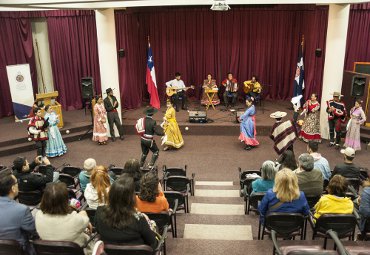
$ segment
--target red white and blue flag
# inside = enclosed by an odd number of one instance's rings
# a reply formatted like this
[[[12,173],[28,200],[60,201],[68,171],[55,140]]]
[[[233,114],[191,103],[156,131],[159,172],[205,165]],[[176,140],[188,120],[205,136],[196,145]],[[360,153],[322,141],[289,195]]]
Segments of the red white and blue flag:
[[[159,109],[160,107],[160,102],[158,94],[158,90],[157,86],[156,79],[154,64],[152,51],[149,40],[148,42],[147,59],[146,82],[147,86],[150,96],[150,105],[155,108]]]

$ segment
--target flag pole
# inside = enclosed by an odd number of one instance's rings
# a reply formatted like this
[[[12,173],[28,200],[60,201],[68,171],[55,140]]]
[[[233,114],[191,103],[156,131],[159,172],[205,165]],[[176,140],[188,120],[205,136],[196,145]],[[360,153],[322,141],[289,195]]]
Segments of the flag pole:
[[[304,45],[304,35],[303,33],[301,41],[302,53],[303,55]]]

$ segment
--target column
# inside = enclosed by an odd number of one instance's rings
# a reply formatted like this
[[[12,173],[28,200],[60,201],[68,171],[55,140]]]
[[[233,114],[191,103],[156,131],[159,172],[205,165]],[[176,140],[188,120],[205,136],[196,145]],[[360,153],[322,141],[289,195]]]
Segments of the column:
[[[102,10],[95,10],[96,18],[97,35],[99,59],[101,82],[101,86],[103,97],[104,98],[107,96],[105,92],[107,88],[112,88],[114,92],[114,96],[118,99],[119,106],[117,109],[122,123],[121,112],[121,103],[119,83],[116,41],[115,22],[114,9],[106,9]],[[118,131],[115,126],[115,135],[118,136]],[[109,126],[108,129],[108,136],[109,134]]]
[[[350,5],[348,4],[339,5],[335,4],[330,4],[329,7],[328,24],[325,55],[325,61],[323,79],[320,122],[321,128],[321,134],[323,138],[328,139],[329,137],[329,130],[326,109],[326,101],[332,98],[332,93],[335,91],[341,92],[344,67],[347,34],[350,9]]]

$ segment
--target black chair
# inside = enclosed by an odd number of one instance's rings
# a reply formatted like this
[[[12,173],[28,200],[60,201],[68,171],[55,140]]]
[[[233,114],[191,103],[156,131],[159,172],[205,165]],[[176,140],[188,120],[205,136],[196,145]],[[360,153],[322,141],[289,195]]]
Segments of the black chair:
[[[364,221],[364,228],[361,232],[361,239],[365,241],[366,241],[370,240],[370,217],[367,217]]]
[[[328,236],[326,232],[331,229],[337,233],[339,238],[349,238],[349,240],[354,240],[355,231],[357,224],[357,220],[355,215],[351,214],[322,214],[314,223],[314,219],[312,215],[310,215],[309,220],[313,231],[312,240],[313,240],[317,237],[324,237],[324,248],[326,248],[327,240]]]
[[[14,240],[0,240],[0,255],[25,255],[25,252],[24,254],[23,250],[18,241]]]
[[[159,233],[163,233],[163,231],[167,225],[167,227],[166,229],[168,230],[168,226],[172,225],[172,223],[171,216],[169,212],[151,213],[144,212],[149,218],[149,219],[154,221],[158,227]],[[172,226],[171,227],[172,229]],[[172,230],[173,232],[173,229]]]
[[[258,240],[263,240],[265,234],[270,235],[272,230],[276,231],[278,237],[281,237],[285,239],[295,239],[295,236],[300,236],[303,241],[305,234],[304,235],[305,227],[304,229],[305,222],[305,216],[299,213],[272,212],[266,215],[263,224],[259,222],[258,236]]]
[[[154,167],[140,167],[140,171],[142,172],[142,176],[143,175],[148,172],[154,172],[158,177],[158,167],[156,166],[152,166]]]
[[[81,247],[77,244],[73,242],[65,241],[54,241],[38,240],[34,240],[33,243],[34,247],[36,251],[37,255],[72,255],[70,254],[77,255],[84,255],[84,252],[82,247]]]
[[[168,202],[171,209],[174,209],[173,204],[174,206],[176,199],[177,201],[177,206],[176,211],[179,211],[184,210],[185,214],[186,212],[187,214],[186,201],[184,194],[180,192],[176,191],[164,191],[164,194]]]
[[[163,173],[163,176],[185,176],[186,178],[187,170],[187,165],[184,166],[184,168],[180,167],[168,167],[165,165],[164,164],[162,169]]]
[[[337,255],[337,252],[332,250],[324,250],[321,246],[315,245],[291,245],[279,246],[278,243],[277,238],[277,234],[275,230],[271,230],[271,237],[273,242],[274,248],[274,253],[272,254],[283,255]]]
[[[311,210],[312,209],[313,209],[317,202],[320,200],[321,196],[322,195],[313,196],[315,195],[308,195],[307,194],[306,199]]]
[[[164,179],[164,190],[167,191],[169,190],[181,192],[185,199],[186,213],[189,212],[189,204],[188,202],[189,192],[193,197],[194,193],[194,187],[193,189],[194,178],[190,179],[184,176],[171,176],[167,177],[167,175]]]
[[[68,165],[64,165],[61,169],[60,172],[66,174],[67,174],[73,177],[78,177],[78,176],[82,170],[81,168],[73,166]]]
[[[338,236],[336,232],[332,230],[328,230],[330,231],[327,231],[327,235],[331,237],[334,241],[334,244],[337,251],[337,254],[342,255],[370,255],[370,251],[369,246],[346,246],[344,247]]]
[[[112,167],[109,169],[109,170],[113,172],[116,176],[119,176],[124,173],[124,168],[119,167],[115,167],[116,166]]]
[[[350,185],[357,191],[355,192],[359,192],[359,189],[362,183],[362,181],[360,179],[356,178],[346,178],[346,179],[348,183],[348,185]]]
[[[247,185],[247,190],[250,189],[250,185],[252,181],[256,179],[257,178],[247,178],[247,175],[252,174],[257,174],[259,177],[261,173],[259,170],[247,170],[242,172],[241,168],[239,166],[238,168],[239,175],[240,189],[240,196],[244,196],[243,195],[241,191],[245,190],[245,186]],[[249,193],[250,195],[250,192]]]
[[[37,206],[41,201],[42,195],[44,194],[40,191],[38,190],[36,191],[19,191],[18,194],[18,199],[19,203],[24,204],[28,206],[33,207]]]
[[[245,206],[244,210],[246,215],[249,215],[250,211],[258,212],[258,205],[259,203],[263,198],[265,196],[266,192],[255,192],[250,195],[246,194],[244,197],[245,202]]]
[[[61,173],[59,175],[59,181],[64,183],[66,184],[68,188],[73,189],[77,189],[79,185],[79,179],[71,176],[72,175]]]

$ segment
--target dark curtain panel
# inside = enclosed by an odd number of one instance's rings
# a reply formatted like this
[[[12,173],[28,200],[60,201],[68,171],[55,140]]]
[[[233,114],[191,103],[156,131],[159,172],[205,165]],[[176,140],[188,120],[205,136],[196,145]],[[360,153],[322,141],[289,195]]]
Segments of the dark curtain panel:
[[[50,15],[47,19],[53,77],[55,88],[59,93],[59,100],[65,110],[79,109],[82,105],[81,90],[81,78],[91,76],[94,80],[94,85],[95,93],[101,93],[100,75],[97,42],[95,15],[76,15],[72,16],[65,16],[59,17]]]
[[[349,70],[352,71],[354,66],[354,62],[370,62],[370,43],[369,45],[370,37],[370,4],[359,4],[351,6],[351,10],[349,20],[349,24],[348,28],[346,49],[345,64],[345,70]]]
[[[231,71],[241,84],[253,74],[257,75],[265,88],[266,96],[273,99],[289,99],[292,95],[293,78],[301,35],[305,34],[305,63],[306,83],[305,96],[314,91],[321,92],[324,57],[319,58],[315,57],[315,48],[325,48],[327,21],[327,7],[304,6],[273,6],[257,8],[253,7],[235,7],[227,12],[214,12],[206,8],[194,7],[190,8],[168,7],[146,9],[142,8],[116,12],[117,48],[124,48],[127,56],[119,59],[119,66],[120,84],[124,108],[136,108],[147,97],[145,81],[147,36],[150,35],[160,97],[164,100],[165,82],[173,78],[176,71],[180,72],[186,85],[196,85],[194,96],[200,99],[201,89],[201,83],[208,73],[212,73],[219,85],[226,76],[227,72]]]
[[[28,63],[30,66],[31,76],[34,92],[37,93],[37,78],[32,39],[32,33],[30,21],[24,18],[20,19],[6,18],[0,17],[0,90],[0,117],[9,116],[13,114],[13,109],[7,74],[6,69],[6,65],[24,64]]]

